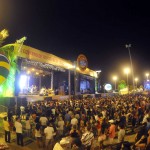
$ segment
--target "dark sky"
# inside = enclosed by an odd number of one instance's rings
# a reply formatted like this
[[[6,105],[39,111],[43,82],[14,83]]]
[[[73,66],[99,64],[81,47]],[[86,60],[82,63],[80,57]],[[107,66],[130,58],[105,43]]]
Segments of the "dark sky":
[[[122,68],[130,65],[128,50],[125,48],[125,44],[132,44],[131,51],[135,77],[136,76],[140,77],[141,83],[145,77],[145,72],[149,71],[149,65],[150,61],[149,57],[150,43],[150,13],[149,4],[143,1],[125,0],[114,1],[94,0],[0,0],[0,30],[7,28],[10,35],[4,44],[12,43],[24,36],[28,36],[25,42],[26,45],[51,53],[63,58],[75,61],[78,55],[82,53],[86,55],[89,64],[89,68],[95,70],[102,70],[102,79],[106,82],[111,81],[113,74],[117,74],[122,79],[126,79]]]

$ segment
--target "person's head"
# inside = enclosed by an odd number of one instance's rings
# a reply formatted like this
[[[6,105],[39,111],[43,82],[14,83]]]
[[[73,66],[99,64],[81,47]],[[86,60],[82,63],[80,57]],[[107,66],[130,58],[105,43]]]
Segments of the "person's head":
[[[20,122],[21,120],[19,116],[18,118],[17,116],[16,121]]]
[[[72,127],[73,130],[76,130],[77,128],[76,124],[75,126],[74,124]]]
[[[47,123],[47,126],[52,127],[52,124],[49,120]]]
[[[26,120],[29,120],[29,117],[27,115]]]
[[[5,115],[4,120],[7,121],[7,117]]]
[[[86,128],[87,131],[90,131],[91,130],[91,126],[89,125],[87,125]]]
[[[120,123],[118,128],[120,129],[124,129],[124,124]]]
[[[61,116],[59,119],[61,122],[63,120]]]
[[[40,130],[40,126],[41,127],[39,123],[37,123],[36,126],[36,130]]]

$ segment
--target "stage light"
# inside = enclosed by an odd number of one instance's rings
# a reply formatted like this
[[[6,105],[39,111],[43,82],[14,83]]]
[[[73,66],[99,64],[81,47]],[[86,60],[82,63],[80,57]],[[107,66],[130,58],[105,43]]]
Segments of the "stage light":
[[[39,75],[38,71],[37,73],[36,71],[36,75]]]
[[[34,67],[33,69],[32,67],[32,71],[35,71]]]
[[[26,75],[21,75],[20,78],[19,82],[19,86],[21,90],[26,87],[27,87],[27,82],[28,76]]]

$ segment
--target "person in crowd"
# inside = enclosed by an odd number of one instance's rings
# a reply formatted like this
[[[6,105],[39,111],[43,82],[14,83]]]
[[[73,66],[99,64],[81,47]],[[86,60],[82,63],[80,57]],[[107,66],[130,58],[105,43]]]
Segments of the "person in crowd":
[[[150,150],[150,128],[148,131],[147,143],[146,150]]]
[[[81,141],[85,149],[86,150],[90,150],[93,143],[94,137],[93,131],[92,133],[91,131],[91,127],[89,124],[87,127],[86,125],[85,133],[82,134]]]
[[[21,116],[22,119],[26,118],[25,117],[25,107],[24,106],[20,106]]]
[[[150,128],[150,117],[147,118],[147,123],[146,128],[148,132]]]
[[[27,136],[30,137],[31,137],[31,123],[28,116],[27,115],[25,123],[25,127],[27,132]]]
[[[101,134],[98,138],[99,146],[99,150],[103,149],[104,146],[103,143],[106,139],[106,134],[103,129],[101,132]]]
[[[6,142],[10,143],[11,137],[10,129],[10,125],[7,119],[7,117],[4,117],[3,124],[5,132],[5,142]]]
[[[44,115],[46,114],[42,114],[42,115],[39,120],[41,124],[42,128],[42,130],[43,132],[48,122],[48,120],[46,116]]]
[[[137,119],[136,115],[137,114],[133,111],[131,115],[131,120],[132,128],[132,132],[134,132],[134,127],[135,129]]]
[[[74,117],[76,116],[72,115],[71,124],[72,126],[75,125],[77,126],[78,124],[78,120]]]
[[[71,138],[74,138],[72,139],[80,137],[80,133],[77,129],[77,126],[75,125],[73,125],[71,131],[70,129],[70,134]]]
[[[146,123],[145,122],[147,123],[147,118],[150,118],[149,112],[149,108],[148,110],[146,110],[144,115],[142,123]]]
[[[65,124],[63,119],[64,118],[60,117],[57,125],[58,126],[57,131],[58,131],[58,135],[61,136],[63,135],[64,128],[64,124]]]
[[[114,136],[115,138],[116,129],[114,128],[116,128],[114,120],[109,120],[110,126],[108,130],[108,135],[109,133],[108,137],[109,135],[109,143],[112,144],[113,144]]]
[[[37,144],[37,145],[39,148],[43,147],[42,138],[42,136],[41,127],[39,123],[37,123],[35,129],[35,136]]]
[[[122,112],[120,119],[120,123],[124,125],[125,127],[126,125],[126,117],[124,112]]]
[[[21,123],[21,119],[18,117],[17,119],[16,117],[15,126],[16,130],[17,142],[18,145],[24,146],[23,141],[23,132],[22,128],[23,128]]]
[[[53,138],[55,134],[54,129],[52,126],[53,125],[49,122],[48,121],[47,126],[44,130],[44,133],[46,138],[45,142],[45,146],[47,150],[50,149],[52,149],[53,143],[54,138],[53,140]],[[49,147],[50,147],[50,148],[49,149]]]
[[[70,121],[71,121],[71,117],[69,113],[68,114],[68,110],[65,115],[65,122],[66,126],[69,125]]]
[[[135,144],[135,150],[137,148],[141,149],[145,149],[147,144],[147,135],[145,134],[143,135],[142,136]]]
[[[118,143],[120,143],[124,141],[125,133],[124,124],[120,123],[118,127],[119,131],[118,132]]]

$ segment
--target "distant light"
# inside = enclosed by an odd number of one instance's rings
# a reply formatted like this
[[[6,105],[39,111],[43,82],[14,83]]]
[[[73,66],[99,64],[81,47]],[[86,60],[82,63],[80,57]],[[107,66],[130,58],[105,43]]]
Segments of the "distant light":
[[[112,90],[112,85],[110,84],[105,84],[104,88],[107,92],[108,91]]]
[[[116,76],[114,76],[113,79],[115,81],[119,78]]]
[[[36,71],[36,75],[39,75],[38,71],[37,73]]]
[[[35,71],[34,67],[33,69],[32,67],[32,71]]]
[[[130,69],[129,68],[125,68],[124,71],[127,75],[130,71]]]

